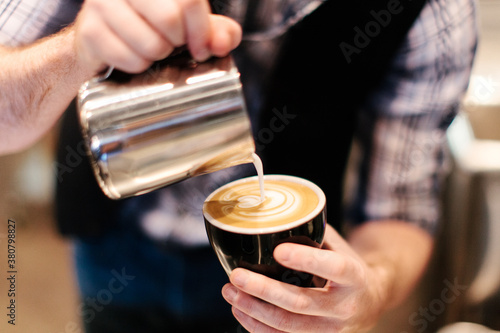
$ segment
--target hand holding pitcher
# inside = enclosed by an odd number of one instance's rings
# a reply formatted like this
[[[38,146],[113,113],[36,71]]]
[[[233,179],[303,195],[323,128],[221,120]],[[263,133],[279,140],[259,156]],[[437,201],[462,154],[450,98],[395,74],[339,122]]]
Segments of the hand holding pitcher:
[[[114,1],[98,0],[89,0],[84,2],[82,9],[76,21],[76,37],[75,46],[80,57],[96,73],[109,66],[131,73],[138,73],[144,71],[155,61],[167,57],[176,47],[187,45],[193,57],[199,61],[203,61],[213,55],[218,56],[225,56],[238,45],[241,39],[241,28],[235,21],[223,16],[212,14],[207,0],[167,0],[163,1],[121,0]]]

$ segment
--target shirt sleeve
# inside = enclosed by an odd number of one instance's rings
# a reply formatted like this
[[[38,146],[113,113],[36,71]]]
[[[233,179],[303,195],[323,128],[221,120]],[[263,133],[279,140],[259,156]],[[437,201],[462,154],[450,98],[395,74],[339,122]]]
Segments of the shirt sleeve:
[[[17,46],[29,44],[40,38],[56,32],[73,21],[81,5],[82,0],[7,0],[5,1],[0,1],[0,44],[10,46]]]
[[[362,155],[357,190],[348,219],[354,224],[372,220],[393,219],[401,220],[418,225],[432,234],[436,229],[440,216],[440,189],[446,168],[446,149],[445,132],[459,109],[461,99],[467,87],[477,42],[476,7],[473,0],[430,0],[423,9],[393,61],[386,78],[369,99],[360,114],[357,139]]]

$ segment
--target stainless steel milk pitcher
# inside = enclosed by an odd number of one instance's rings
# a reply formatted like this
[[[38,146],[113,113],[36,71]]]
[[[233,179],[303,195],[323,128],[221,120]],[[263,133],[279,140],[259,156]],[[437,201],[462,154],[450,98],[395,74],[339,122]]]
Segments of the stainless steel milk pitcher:
[[[223,169],[235,165],[252,162],[252,154],[255,150],[251,127],[242,92],[239,73],[231,57],[214,58],[202,63],[194,62],[186,51],[154,64],[146,73],[130,75],[114,71],[110,77],[104,80],[96,78],[84,84],[78,94],[78,106],[79,118],[85,142],[98,183],[108,198],[117,199],[142,194],[187,178]]]

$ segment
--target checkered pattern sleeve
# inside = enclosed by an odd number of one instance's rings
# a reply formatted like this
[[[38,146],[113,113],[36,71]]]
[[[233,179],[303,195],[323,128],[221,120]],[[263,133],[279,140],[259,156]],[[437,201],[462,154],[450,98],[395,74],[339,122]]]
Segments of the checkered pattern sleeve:
[[[28,44],[42,37],[46,36],[55,32],[72,22],[81,4],[81,0],[4,0],[0,2],[0,44],[10,46],[18,46]]]
[[[477,42],[476,11],[474,0],[429,0],[398,52],[385,79],[370,98],[361,112],[358,141],[363,152],[357,191],[350,216],[353,223],[360,223],[371,220],[396,219],[416,224],[431,233],[435,231],[440,217],[439,196],[442,175],[446,171],[445,144],[445,131],[458,110],[461,99],[467,87]]]

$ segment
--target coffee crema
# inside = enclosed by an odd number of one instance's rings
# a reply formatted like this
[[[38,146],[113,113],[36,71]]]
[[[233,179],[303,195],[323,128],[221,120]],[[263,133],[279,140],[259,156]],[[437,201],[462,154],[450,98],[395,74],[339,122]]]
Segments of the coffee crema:
[[[206,199],[203,209],[205,216],[211,224],[227,231],[248,234],[276,232],[297,226],[309,220],[319,213],[325,206],[325,197],[322,191],[314,184],[304,179],[282,175],[265,175],[264,179],[265,199],[261,200],[258,177],[251,177],[235,181],[225,185],[214,192]]]

